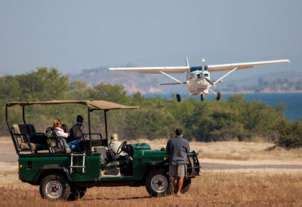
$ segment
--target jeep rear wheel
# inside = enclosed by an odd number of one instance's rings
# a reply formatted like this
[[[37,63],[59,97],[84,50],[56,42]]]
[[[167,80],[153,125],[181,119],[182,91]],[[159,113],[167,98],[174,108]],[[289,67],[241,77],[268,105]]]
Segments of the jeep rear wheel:
[[[59,175],[49,175],[45,177],[44,177],[41,182],[40,185],[40,193],[42,197],[42,198],[50,200],[61,200],[59,199],[67,200],[70,194],[70,186],[66,179],[63,176]]]
[[[169,178],[167,174],[161,171],[151,171],[148,175],[146,179],[146,188],[149,194],[152,196],[156,197],[163,196],[171,194],[171,190],[169,186]]]
[[[71,192],[68,199],[70,201],[74,201],[82,198],[85,194],[87,190],[85,189],[87,188],[81,187],[72,187],[71,190]]]

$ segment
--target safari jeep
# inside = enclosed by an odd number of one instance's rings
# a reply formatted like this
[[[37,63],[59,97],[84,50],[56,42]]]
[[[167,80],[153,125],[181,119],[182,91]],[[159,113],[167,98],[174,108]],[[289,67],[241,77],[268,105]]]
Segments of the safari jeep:
[[[133,109],[138,107],[127,106],[111,102],[99,100],[90,101],[74,100],[54,100],[50,101],[20,102],[11,102],[7,103],[5,108],[6,122],[11,135],[12,140],[18,155],[19,173],[19,179],[24,182],[39,186],[41,196],[46,199],[53,200],[63,199],[64,200],[75,200],[83,197],[89,187],[118,186],[146,186],[148,193],[152,196],[162,196],[170,194],[173,190],[168,178],[168,166],[167,155],[165,149],[157,150],[151,149],[149,145],[143,143],[129,144],[125,141],[121,144],[117,152],[113,153],[108,142],[108,128],[107,120],[108,112],[112,110],[123,109]],[[35,105],[43,106],[48,105],[61,105],[63,104],[78,104],[87,108],[88,133],[85,134],[85,138],[81,143],[84,147],[82,151],[73,152],[67,145],[62,144],[62,138],[58,137],[53,133],[37,132],[34,125],[27,122],[26,117],[26,108],[30,105],[32,111]],[[188,154],[188,163],[186,176],[184,186],[182,190],[184,192],[188,191],[191,183],[191,179],[198,175],[200,168],[197,155],[194,151]],[[92,132],[91,121],[91,114],[95,111],[103,111],[104,123],[105,129],[104,136],[100,133]],[[9,114],[12,107],[19,107],[22,111],[22,123],[11,123]]]

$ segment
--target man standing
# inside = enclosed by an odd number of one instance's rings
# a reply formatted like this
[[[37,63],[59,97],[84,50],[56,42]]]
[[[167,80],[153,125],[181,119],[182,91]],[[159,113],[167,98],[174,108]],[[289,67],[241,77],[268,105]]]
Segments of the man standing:
[[[189,143],[186,139],[183,138],[182,131],[181,129],[176,129],[175,131],[176,137],[172,139],[169,140],[166,147],[166,150],[168,154],[169,164],[169,171],[170,181],[174,186],[175,192],[177,196],[179,196],[182,188],[183,186],[184,178],[186,174],[186,167],[187,161],[188,159],[187,154],[190,150]]]

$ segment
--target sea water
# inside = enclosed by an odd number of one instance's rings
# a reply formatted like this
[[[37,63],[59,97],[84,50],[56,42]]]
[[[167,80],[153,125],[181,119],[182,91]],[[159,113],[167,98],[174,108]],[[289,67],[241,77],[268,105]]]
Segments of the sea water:
[[[302,120],[302,93],[255,93],[253,94],[245,94],[244,96],[246,100],[251,101],[259,101],[271,106],[282,106],[284,111],[284,115],[290,120]]]

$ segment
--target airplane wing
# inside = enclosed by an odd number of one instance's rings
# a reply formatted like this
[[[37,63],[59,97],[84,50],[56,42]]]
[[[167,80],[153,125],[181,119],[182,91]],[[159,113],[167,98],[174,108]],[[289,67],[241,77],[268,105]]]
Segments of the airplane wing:
[[[235,68],[237,68],[237,70],[244,69],[252,68],[252,67],[264,65],[268,64],[283,63],[288,63],[291,61],[287,59],[281,59],[279,60],[262,61],[252,62],[236,63],[226,64],[212,65],[208,65],[208,71],[211,72],[229,71]]]
[[[182,73],[190,71],[190,67],[188,66],[170,66],[166,67],[112,67],[108,69],[111,71],[126,71],[131,72],[148,73],[159,74],[163,72],[166,73]]]

